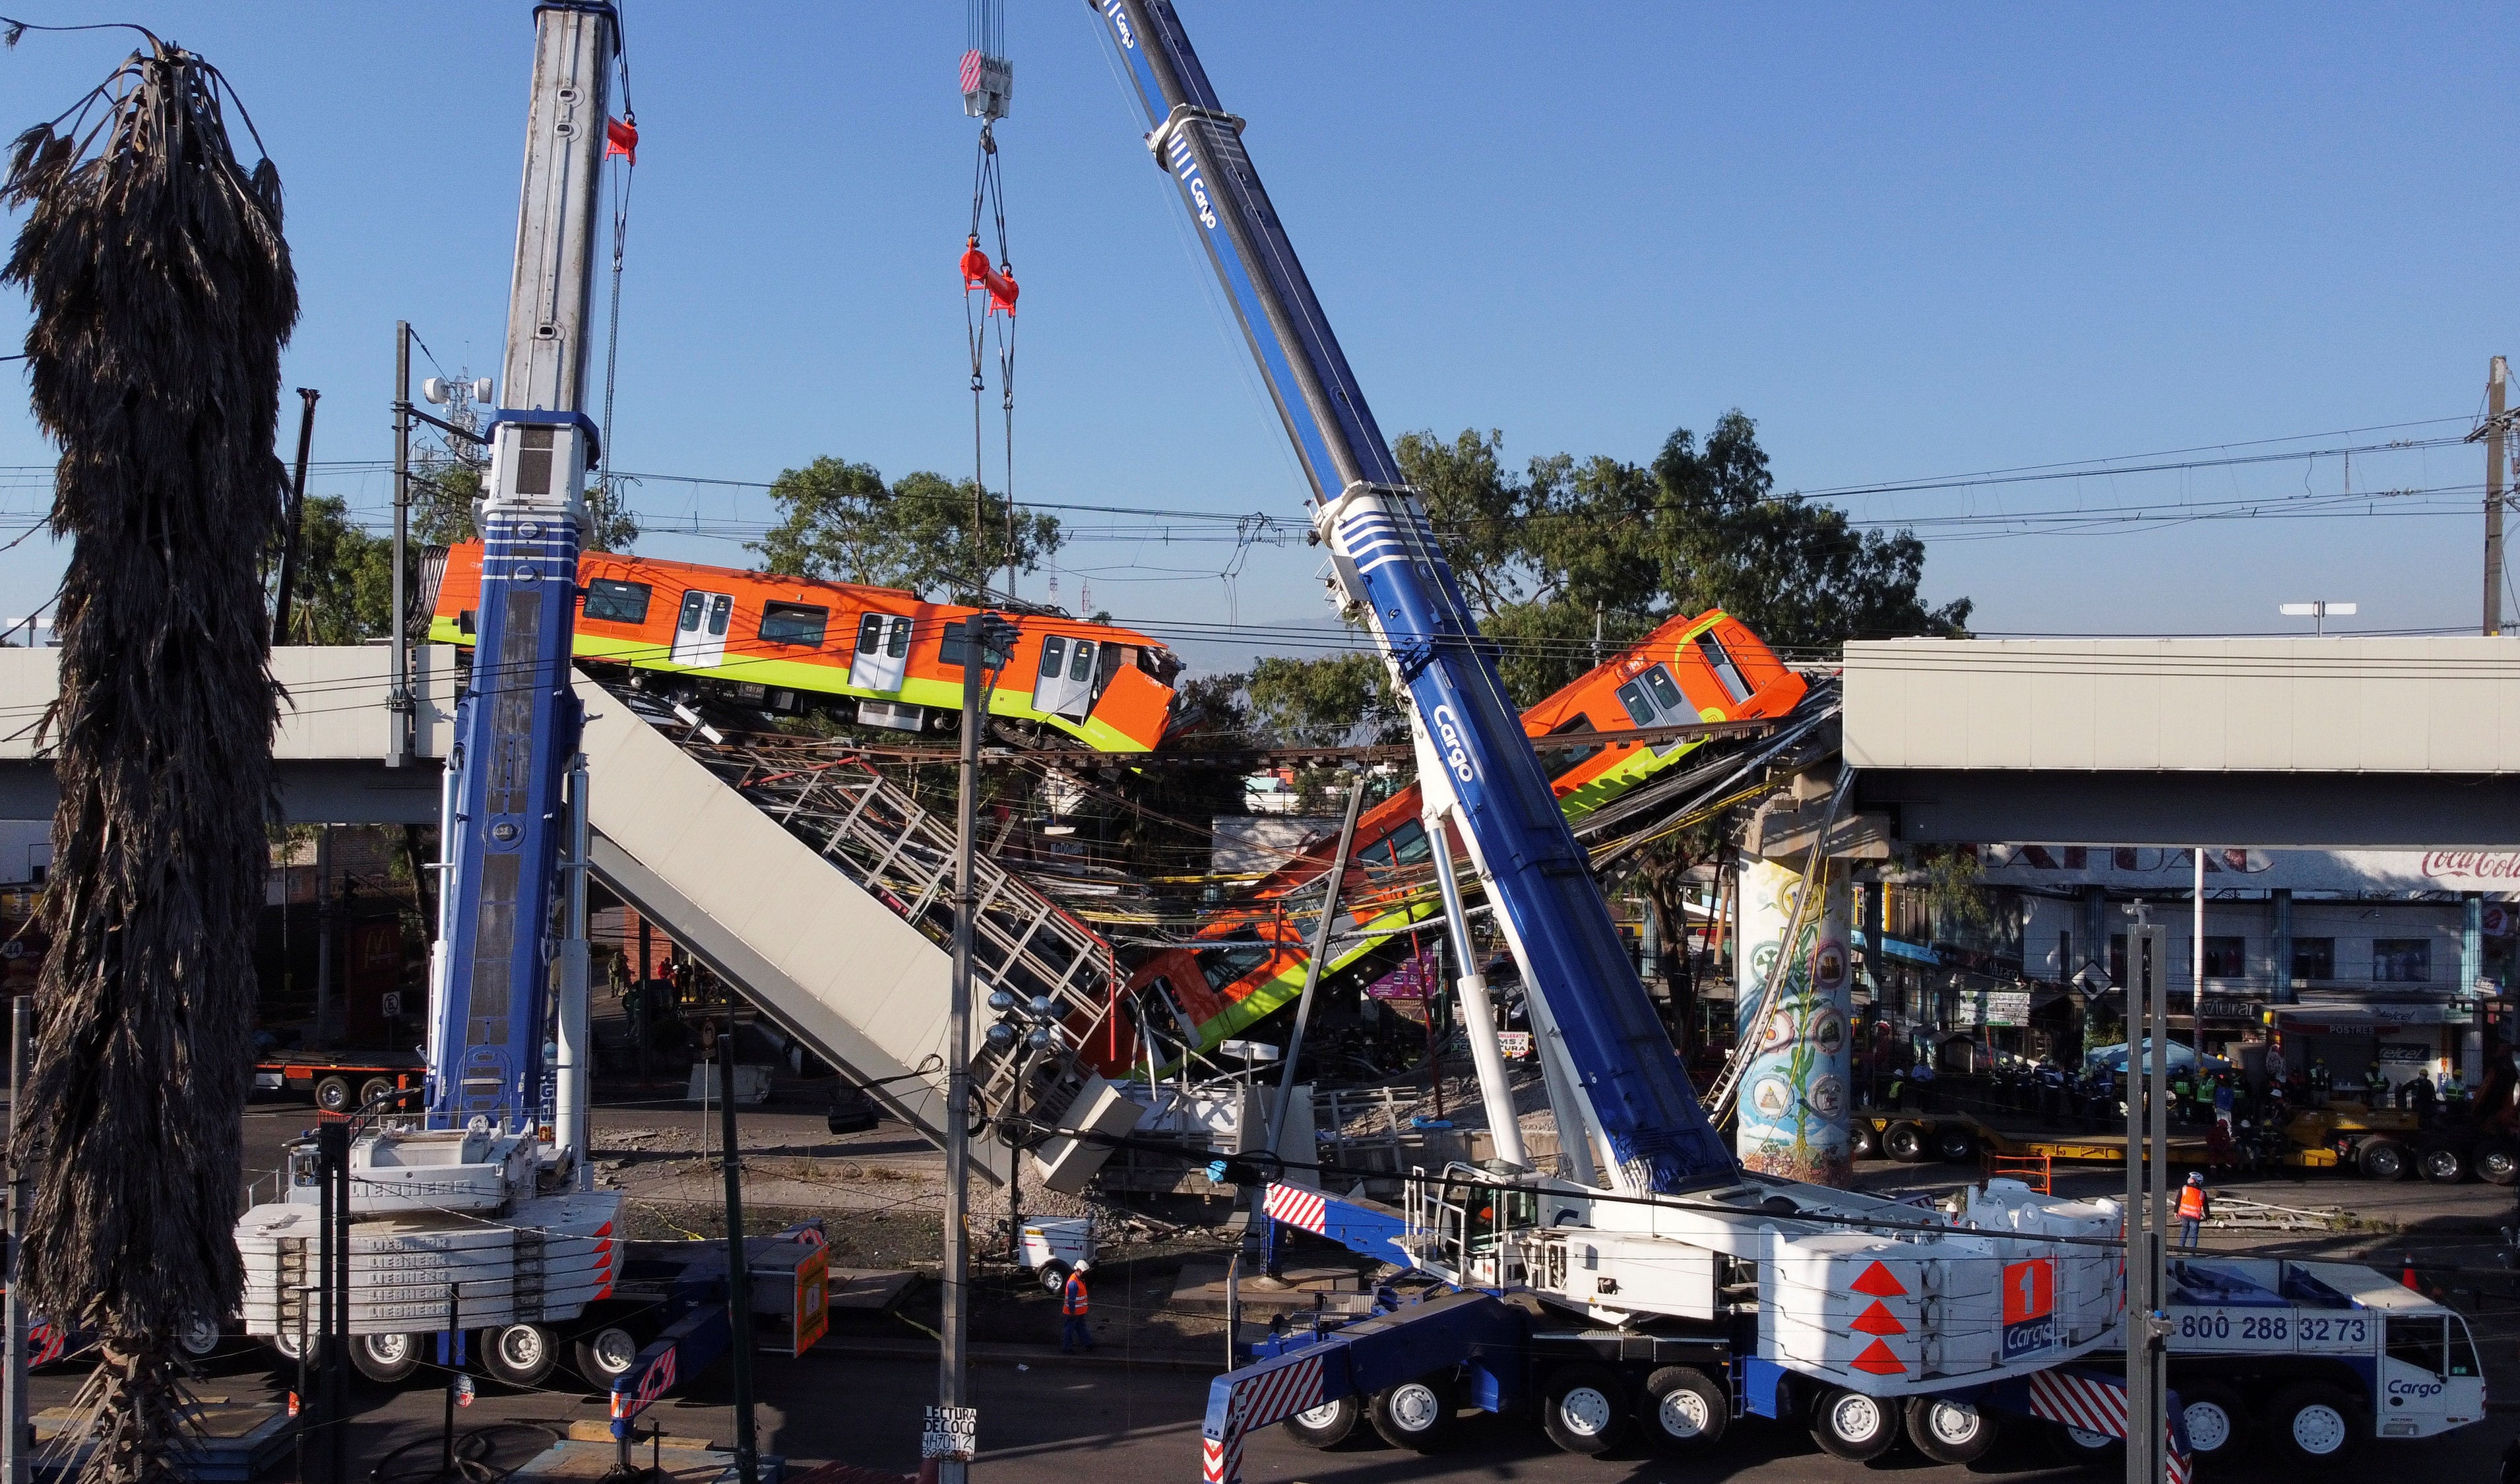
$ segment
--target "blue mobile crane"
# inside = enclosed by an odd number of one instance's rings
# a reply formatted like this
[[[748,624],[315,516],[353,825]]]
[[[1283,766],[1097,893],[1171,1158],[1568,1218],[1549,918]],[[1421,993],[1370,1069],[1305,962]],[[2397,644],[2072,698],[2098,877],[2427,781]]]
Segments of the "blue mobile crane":
[[[706,1244],[631,1244],[619,1224],[621,1195],[594,1190],[588,1155],[587,775],[578,751],[584,715],[570,676],[587,475],[597,466],[599,429],[585,409],[591,292],[610,79],[620,45],[619,17],[609,0],[544,0],[535,7],[535,54],[510,312],[495,412],[475,436],[490,452],[485,493],[473,512],[485,547],[475,643],[443,786],[440,917],[431,958],[425,1107],[416,1119],[360,1107],[347,1151],[347,1328],[353,1365],[377,1381],[411,1374],[432,1330],[479,1331],[485,1368],[510,1382],[539,1383],[573,1338],[579,1371],[616,1392],[616,1430],[677,1377],[693,1375],[727,1345],[726,1258]],[[237,1227],[246,1275],[246,1327],[291,1355],[310,1331],[308,1286],[318,1265],[326,1184],[315,1140],[292,1151],[283,1198],[249,1208]],[[816,1334],[822,1323],[819,1230],[752,1239],[746,1265],[784,1278],[763,1306]]]
[[[1498,1159],[1412,1179],[1400,1212],[1277,1183],[1266,1193],[1267,1214],[1439,1281],[1413,1302],[1392,1293],[1369,1316],[1279,1339],[1215,1383],[1203,1437],[1207,1484],[1234,1484],[1248,1432],[1282,1418],[1304,1442],[1332,1444],[1366,1417],[1396,1444],[1433,1447],[1463,1401],[1492,1412],[1537,1408],[1552,1439],[1573,1452],[1602,1452],[1636,1427],[1674,1447],[1708,1443],[1740,1412],[1808,1420],[1821,1445],[1844,1458],[1877,1457],[1905,1432],[1934,1458],[1964,1462],[1993,1441],[1992,1408],[2007,1401],[2045,1417],[2118,1383],[2058,1367],[2114,1340],[2123,1301],[2112,1202],[2054,1202],[2000,1181],[1948,1217],[1856,1193],[1745,1174],[1702,1110],[1639,980],[1415,493],[1384,440],[1240,137],[1244,122],[1223,108],[1169,0],[1090,0],[1145,112],[1153,161],[1172,176],[1304,470],[1333,603],[1373,634],[1412,718],[1431,838],[1457,831],[1526,986],[1537,1052],[1560,1131],[1561,1173],[1539,1173],[1523,1151],[1484,981],[1471,971],[1458,985]],[[1455,964],[1476,965],[1449,849],[1433,854]]]

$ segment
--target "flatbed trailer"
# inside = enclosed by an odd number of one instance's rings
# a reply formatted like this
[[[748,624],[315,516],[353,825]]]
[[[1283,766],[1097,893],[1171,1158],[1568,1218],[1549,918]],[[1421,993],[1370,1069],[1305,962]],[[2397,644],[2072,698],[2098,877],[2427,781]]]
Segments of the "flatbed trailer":
[[[1964,1113],[1860,1110],[1849,1116],[1857,1157],[1885,1157],[1905,1163],[1943,1162],[1967,1163],[1989,1153],[2010,1157],[2046,1157],[2051,1160],[2123,1164],[2126,1141],[2123,1134],[2005,1130]],[[2209,1146],[2202,1136],[2173,1138],[2169,1142],[2169,1160],[2174,1164],[2202,1166],[2209,1160]]]
[[[422,1053],[373,1050],[345,1050],[333,1052],[299,1052],[256,1060],[253,1069],[253,1086],[256,1092],[294,1092],[308,1097],[323,1113],[345,1114],[369,1105],[389,1092],[422,1090],[428,1068]]]

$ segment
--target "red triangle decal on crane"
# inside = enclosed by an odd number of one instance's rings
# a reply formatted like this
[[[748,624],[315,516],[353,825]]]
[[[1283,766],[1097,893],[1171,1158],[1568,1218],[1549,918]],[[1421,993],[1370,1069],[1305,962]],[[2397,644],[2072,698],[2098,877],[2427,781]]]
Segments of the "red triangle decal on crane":
[[[1872,1297],[1905,1296],[1908,1291],[1882,1262],[1876,1261],[1851,1284],[1852,1291]]]
[[[1852,1364],[1853,1369],[1876,1374],[1905,1374],[1906,1367],[1882,1340],[1876,1338]]]
[[[1853,1322],[1851,1327],[1856,1331],[1875,1335],[1905,1334],[1907,1328],[1886,1307],[1882,1302],[1876,1299],[1864,1313]]]

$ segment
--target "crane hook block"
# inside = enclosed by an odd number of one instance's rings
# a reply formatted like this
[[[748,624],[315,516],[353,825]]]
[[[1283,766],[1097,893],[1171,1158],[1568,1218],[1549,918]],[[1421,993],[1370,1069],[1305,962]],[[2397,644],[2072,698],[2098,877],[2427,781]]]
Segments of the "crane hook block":
[[[989,295],[989,313],[1004,312],[1012,317],[1014,313],[1019,290],[1012,276],[992,267],[984,250],[973,240],[960,259],[966,292],[985,286]]]

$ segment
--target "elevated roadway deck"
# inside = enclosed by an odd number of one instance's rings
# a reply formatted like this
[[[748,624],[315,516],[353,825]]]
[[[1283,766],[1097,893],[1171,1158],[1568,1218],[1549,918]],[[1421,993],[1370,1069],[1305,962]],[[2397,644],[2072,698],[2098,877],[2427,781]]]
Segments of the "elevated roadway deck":
[[[2520,644],[2505,638],[2274,639],[1850,642],[1844,658],[1843,757],[1858,773],[1856,807],[1889,815],[1899,838],[1919,843],[2019,840],[2123,845],[2219,844],[2273,848],[2507,848],[2520,845]]]

